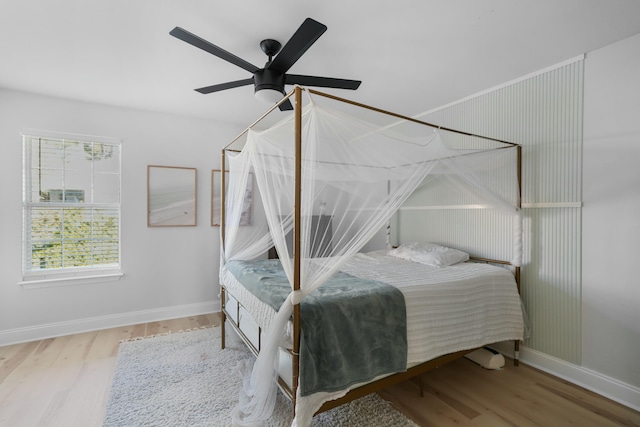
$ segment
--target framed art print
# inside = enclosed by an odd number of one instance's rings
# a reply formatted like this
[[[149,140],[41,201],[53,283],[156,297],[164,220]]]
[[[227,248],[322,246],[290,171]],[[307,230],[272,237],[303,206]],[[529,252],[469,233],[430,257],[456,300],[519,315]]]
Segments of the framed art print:
[[[211,203],[211,226],[220,226],[221,208],[221,185],[222,179],[220,170],[212,170],[211,186],[212,190]],[[240,222],[241,226],[251,225],[252,215],[253,193],[253,174],[251,173],[247,182],[247,186],[244,199]],[[228,182],[229,171],[226,171],[226,182]]]
[[[147,226],[152,227],[181,226],[195,226],[197,221],[196,214],[196,184],[197,172],[196,168],[148,165],[147,170]]]

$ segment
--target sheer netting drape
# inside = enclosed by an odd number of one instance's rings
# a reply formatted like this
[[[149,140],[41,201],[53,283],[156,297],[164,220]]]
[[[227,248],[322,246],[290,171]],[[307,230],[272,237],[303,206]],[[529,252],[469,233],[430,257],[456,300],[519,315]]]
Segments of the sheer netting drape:
[[[385,127],[367,117],[359,117],[316,103],[315,98],[304,106],[302,114],[302,159],[295,159],[295,135],[294,116],[290,116],[266,130],[249,130],[241,152],[226,152],[229,173],[225,221],[225,237],[221,266],[232,260],[257,258],[273,245],[276,249],[293,291],[283,304],[266,332],[259,357],[245,378],[239,404],[233,411],[234,425],[259,425],[272,414],[276,394],[275,371],[278,347],[282,341],[295,304],[319,287],[386,225],[393,214],[433,170],[456,175],[478,194],[487,186],[472,173],[465,173],[464,163],[455,159],[481,154],[485,149],[454,149],[444,145],[439,130],[413,123]],[[291,235],[293,228],[296,160],[301,162],[300,291],[293,292],[294,256]],[[326,398],[337,398],[340,394],[316,399],[297,399],[295,425],[308,425],[313,414]],[[254,215],[251,226],[241,226],[241,219],[247,204],[247,182],[255,179],[253,202],[265,215]],[[487,191],[486,205],[516,212],[513,203]],[[331,223],[330,231],[312,218],[325,217]]]

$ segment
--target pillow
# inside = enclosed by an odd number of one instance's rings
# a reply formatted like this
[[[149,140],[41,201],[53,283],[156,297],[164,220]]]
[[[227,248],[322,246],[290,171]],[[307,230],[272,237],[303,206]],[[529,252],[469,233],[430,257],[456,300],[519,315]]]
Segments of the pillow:
[[[406,260],[428,265],[441,267],[445,266],[449,266],[469,260],[469,254],[465,252],[431,243],[412,242],[402,245],[395,249],[390,251],[389,255]]]

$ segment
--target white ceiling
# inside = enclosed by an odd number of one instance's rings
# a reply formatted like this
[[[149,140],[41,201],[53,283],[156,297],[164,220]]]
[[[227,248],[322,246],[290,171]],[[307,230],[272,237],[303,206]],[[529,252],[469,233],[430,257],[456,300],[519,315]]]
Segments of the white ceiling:
[[[168,35],[170,30],[177,25],[262,68],[267,58],[258,47],[261,39],[274,38],[285,44],[307,16],[327,25],[328,30],[289,71],[293,73],[354,79],[364,82],[357,91],[324,90],[361,102],[406,115],[414,115],[545,68],[622,39],[640,33],[640,0],[371,0],[365,1],[327,0],[0,0],[0,87],[113,105],[181,114],[247,126],[268,108],[254,98],[252,85],[206,95],[195,92],[194,88],[252,77],[246,71]]]

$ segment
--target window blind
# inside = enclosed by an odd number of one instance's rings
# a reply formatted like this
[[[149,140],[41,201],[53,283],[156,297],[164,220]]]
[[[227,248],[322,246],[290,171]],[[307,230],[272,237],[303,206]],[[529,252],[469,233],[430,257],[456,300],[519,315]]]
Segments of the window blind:
[[[115,142],[85,138],[41,136],[36,135],[23,135],[24,161],[24,183],[23,272],[25,277],[48,273],[76,273],[82,270],[105,270],[120,269],[120,174],[121,146],[119,140]]]

